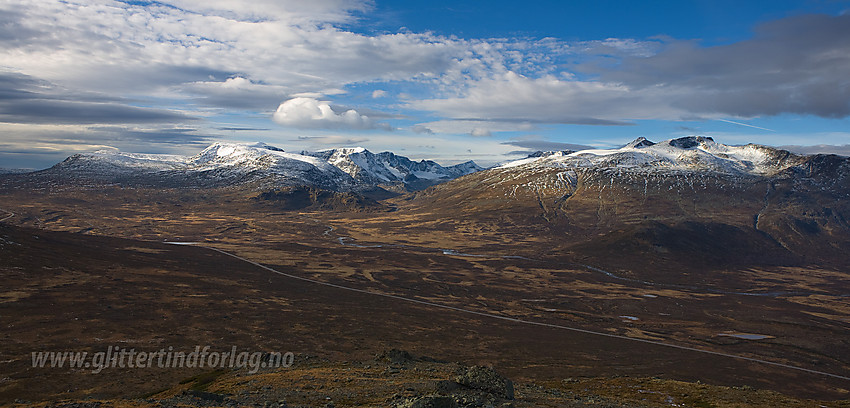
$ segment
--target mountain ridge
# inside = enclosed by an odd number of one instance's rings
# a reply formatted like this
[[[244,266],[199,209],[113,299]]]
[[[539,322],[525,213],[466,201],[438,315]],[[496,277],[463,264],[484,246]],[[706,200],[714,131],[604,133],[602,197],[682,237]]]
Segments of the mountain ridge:
[[[807,156],[794,154],[788,151],[755,144],[737,146],[717,143],[711,137],[699,136],[688,136],[655,143],[641,137],[619,148],[613,149],[592,149],[577,151],[560,151],[533,155],[524,159],[509,162],[497,167],[503,169],[514,167],[543,167],[612,168],[632,172],[683,172],[706,171],[716,173],[746,175],[773,175],[803,162]]]
[[[444,183],[416,193],[399,211],[418,215],[420,224],[448,219],[474,220],[477,228],[498,231],[498,236],[528,241],[529,251],[540,251],[529,237],[550,237],[552,257],[563,253],[588,258],[588,263],[628,272],[645,279],[663,275],[665,280],[684,279],[675,272],[694,267],[694,262],[708,268],[725,268],[735,264],[847,264],[850,242],[850,158],[833,155],[800,155],[761,145],[723,146],[708,138],[691,137],[652,143],[641,139],[617,149],[561,152],[518,160]]]
[[[472,161],[445,167],[428,160],[414,161],[391,152],[373,153],[363,148],[342,148],[319,151],[294,153],[263,143],[230,143],[216,142],[193,156],[129,153],[107,150],[74,155],[48,169],[32,173],[40,175],[128,185],[190,187],[223,186],[256,182],[265,187],[308,186],[335,191],[367,191],[379,187],[410,191],[420,189],[483,169]]]
[[[49,169],[36,172],[105,179],[116,176],[141,175],[155,175],[170,179],[177,179],[181,171],[214,181],[217,176],[222,183],[233,183],[246,177],[250,179],[269,177],[288,185],[309,185],[343,191],[354,191],[379,185],[400,187],[406,191],[414,191],[486,169],[471,161],[449,166],[443,166],[431,160],[414,161],[389,151],[374,153],[362,147],[333,148],[315,151],[288,152],[263,142],[249,143],[216,142],[194,155],[147,154],[105,150],[73,155]],[[610,170],[632,173],[711,173],[741,176],[776,176],[801,166],[813,157],[831,155],[805,155],[759,144],[731,145],[721,144],[706,136],[689,136],[666,140],[656,143],[641,137],[619,148],[551,151],[540,151],[529,154],[526,158],[504,162],[491,168],[500,170],[516,168],[534,172],[544,168],[564,168]]]

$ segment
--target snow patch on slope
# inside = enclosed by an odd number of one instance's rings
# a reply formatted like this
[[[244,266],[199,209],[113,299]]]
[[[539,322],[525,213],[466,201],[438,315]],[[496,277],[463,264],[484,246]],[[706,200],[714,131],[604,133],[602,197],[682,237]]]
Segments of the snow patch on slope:
[[[591,149],[568,153],[559,152],[541,157],[532,157],[507,163],[498,168],[504,169],[524,166],[539,167],[602,168],[613,168],[629,171],[707,171],[730,174],[770,175],[796,164],[795,158],[784,155],[779,150],[759,145],[731,146],[718,143],[709,137],[694,136],[653,143],[644,138],[640,138],[618,149]]]
[[[396,155],[391,152],[384,152],[375,154],[361,147],[355,148],[341,148],[325,150],[317,152],[302,152],[302,154],[315,156],[324,160],[356,179],[377,184],[386,183],[404,183],[416,179],[435,181],[449,180],[484,169],[472,162],[468,162],[453,166],[444,167],[432,161],[426,160],[415,162],[405,157]]]
[[[363,148],[344,148],[313,152],[291,153],[264,143],[219,143],[213,144],[194,156],[125,153],[112,150],[103,150],[92,153],[75,155],[56,166],[56,170],[70,171],[74,174],[84,173],[107,179],[112,175],[166,175],[179,178],[180,172],[190,175],[202,175],[207,178],[218,178],[222,180],[241,180],[246,177],[253,178],[272,177],[293,184],[303,184],[338,190],[369,189],[381,184],[406,183],[422,179],[438,182],[452,179],[482,169],[470,161],[456,166],[444,167],[430,161],[413,162],[405,157],[388,152],[374,154]]]

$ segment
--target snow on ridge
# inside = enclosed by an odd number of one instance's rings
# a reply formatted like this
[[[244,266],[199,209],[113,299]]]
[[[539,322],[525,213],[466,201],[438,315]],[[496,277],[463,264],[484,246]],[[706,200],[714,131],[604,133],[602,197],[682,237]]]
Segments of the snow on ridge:
[[[319,153],[323,153],[325,152],[332,153],[336,152],[342,154],[368,153],[372,153],[365,148],[361,147],[338,147],[340,148],[335,148],[323,149],[316,152]]]
[[[105,174],[143,173],[154,174],[165,171],[206,172],[226,172],[231,175],[248,174],[277,176],[293,180],[313,180],[323,185],[329,183],[343,189],[347,189],[353,186],[367,187],[381,184],[408,183],[420,178],[437,182],[454,178],[482,169],[472,162],[446,167],[430,161],[415,162],[389,152],[374,154],[362,147],[329,149],[316,152],[291,153],[264,143],[237,143],[215,142],[194,156],[125,153],[115,150],[105,150],[73,156],[59,166]]]
[[[243,161],[247,158],[257,158],[266,155],[276,153],[283,153],[283,150],[266,144],[261,142],[253,143],[228,143],[216,142],[211,145],[196,155],[191,157],[188,161],[196,164],[211,163],[219,163],[238,162]]]
[[[168,170],[183,167],[185,164],[185,156],[165,154],[150,154],[130,153],[120,152],[116,150],[99,150],[92,153],[77,155],[75,157],[82,157],[92,161],[100,161],[116,167],[122,167],[143,169]]]
[[[354,148],[338,148],[322,150],[317,152],[302,152],[302,154],[320,157],[356,179],[374,183],[407,183],[411,178],[435,181],[451,179],[483,169],[472,162],[468,162],[446,167],[429,160],[413,161],[406,157],[397,155],[391,152],[373,153],[362,147]]]
[[[615,149],[590,149],[564,154],[555,154],[539,157],[532,157],[509,162],[497,168],[504,169],[525,166],[540,167],[614,168],[629,171],[709,171],[721,173],[736,174],[769,175],[795,164],[777,155],[778,150],[769,147],[757,145],[731,146],[718,143],[709,137],[693,136],[653,143],[641,137],[623,147]]]

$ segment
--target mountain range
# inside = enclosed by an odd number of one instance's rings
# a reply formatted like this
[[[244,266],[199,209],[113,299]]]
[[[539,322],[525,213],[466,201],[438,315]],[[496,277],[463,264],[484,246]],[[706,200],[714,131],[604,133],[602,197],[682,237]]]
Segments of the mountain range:
[[[733,146],[717,143],[711,137],[691,136],[654,143],[641,137],[619,149],[541,152],[485,170],[472,161],[449,167],[425,160],[416,162],[389,152],[375,154],[358,147],[294,153],[261,143],[253,144],[215,143],[194,156],[156,155],[104,151],[75,155],[44,171],[4,175],[0,184],[14,188],[50,185],[77,186],[110,184],[125,187],[200,189],[239,186],[243,194],[281,209],[304,209],[342,211],[367,209],[396,210],[411,216],[405,223],[376,219],[375,223],[387,223],[386,228],[407,228],[407,223],[416,218],[422,228],[468,225],[476,231],[490,231],[495,239],[521,246],[536,237],[546,240],[552,249],[594,258],[596,264],[613,265],[621,261],[657,262],[675,270],[699,259],[700,265],[721,265],[731,262],[797,264],[809,262],[843,263],[850,258],[850,158],[832,155],[797,155],[784,150],[754,144]],[[401,194],[403,198],[383,203],[378,201]],[[614,249],[623,256],[610,257]],[[622,270],[636,270],[624,264]]]
[[[448,167],[426,160],[416,162],[389,152],[375,154],[363,148],[341,148],[312,152],[305,151],[294,153],[263,143],[244,144],[236,143],[215,143],[193,156],[127,153],[109,150],[74,155],[48,169],[34,173],[38,176],[94,182],[103,182],[134,186],[184,187],[220,187],[254,182],[265,188],[307,186],[339,192],[362,192],[380,187],[396,191],[417,190],[483,169],[471,161]]]
[[[75,155],[37,174],[134,184],[169,185],[208,185],[221,186],[265,179],[264,185],[281,186],[305,185],[336,191],[361,191],[380,186],[415,191],[485,169],[471,161],[451,166],[442,166],[430,160],[414,161],[391,152],[373,153],[363,148],[336,148],[314,152],[304,151],[294,153],[263,143],[215,143],[193,156],[127,153],[113,150],[105,150]],[[831,157],[824,155],[797,155],[788,151],[760,145],[731,146],[718,143],[709,137],[691,136],[654,143],[642,137],[620,148],[539,152],[531,154],[525,159],[510,161],[493,168],[501,174],[526,173],[548,168],[615,171],[619,174],[686,174],[772,177],[793,168],[803,168],[813,157]],[[572,177],[574,173],[564,173],[564,177]]]

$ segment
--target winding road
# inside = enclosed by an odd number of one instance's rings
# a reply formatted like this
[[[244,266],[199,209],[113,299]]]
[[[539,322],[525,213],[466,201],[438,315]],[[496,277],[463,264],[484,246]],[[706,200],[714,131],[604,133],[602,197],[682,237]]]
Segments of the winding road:
[[[0,209],[0,211],[1,211],[7,214],[7,215],[2,218],[0,218],[0,222],[4,222],[10,219],[16,215],[16,214],[10,211],[4,209]]]

